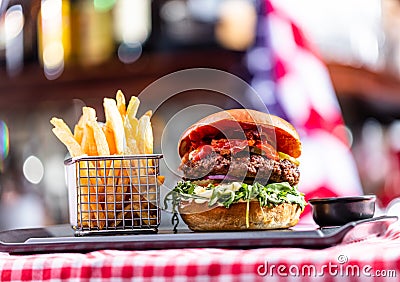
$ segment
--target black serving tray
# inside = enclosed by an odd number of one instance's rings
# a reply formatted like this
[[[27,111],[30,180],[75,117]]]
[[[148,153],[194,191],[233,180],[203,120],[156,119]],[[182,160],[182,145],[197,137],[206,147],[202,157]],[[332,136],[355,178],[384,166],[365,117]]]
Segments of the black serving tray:
[[[355,221],[339,227],[319,228],[298,225],[291,229],[281,230],[259,231],[224,232],[194,232],[187,230],[178,230],[177,234],[169,230],[161,230],[155,234],[120,235],[114,236],[98,236],[76,237],[70,225],[58,225],[40,228],[24,229],[17,229],[0,232],[0,252],[16,253],[39,253],[62,252],[86,252],[104,249],[131,250],[167,249],[176,248],[200,248],[205,247],[230,248],[290,247],[317,248],[324,248],[336,245],[345,240],[346,242],[362,240],[371,236],[378,236],[384,234],[390,225],[398,220],[397,216],[383,216],[364,220]]]

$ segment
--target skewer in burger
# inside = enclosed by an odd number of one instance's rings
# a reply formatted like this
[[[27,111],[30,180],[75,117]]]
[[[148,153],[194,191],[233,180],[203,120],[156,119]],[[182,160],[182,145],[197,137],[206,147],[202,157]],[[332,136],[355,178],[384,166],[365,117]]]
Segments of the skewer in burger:
[[[300,176],[297,159],[301,154],[301,144],[298,133],[290,123],[276,116],[253,110],[239,109],[233,109],[216,113],[202,119],[191,126],[181,136],[178,146],[178,151],[182,161],[179,169],[183,172],[183,181],[178,182],[171,194],[182,218],[189,228],[196,231],[250,230],[277,229],[288,228],[296,224],[306,204],[304,196],[297,188]]]

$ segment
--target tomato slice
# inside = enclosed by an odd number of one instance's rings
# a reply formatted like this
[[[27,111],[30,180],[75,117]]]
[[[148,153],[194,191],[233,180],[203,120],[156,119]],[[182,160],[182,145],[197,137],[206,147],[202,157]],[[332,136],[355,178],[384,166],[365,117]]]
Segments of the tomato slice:
[[[239,152],[244,151],[248,145],[248,144],[247,140],[231,139],[219,139],[217,140],[212,140],[211,145],[216,151],[228,150],[232,153],[230,154],[235,154]]]
[[[230,150],[231,154],[235,154],[239,152],[243,151],[251,147],[255,147],[259,149],[265,155],[269,158],[275,160],[279,160],[279,156],[273,146],[267,143],[262,143],[259,141],[252,140],[226,139],[221,139],[217,140],[212,140],[211,145],[216,151],[225,150]]]
[[[275,160],[279,160],[279,156],[276,150],[270,144],[264,143],[264,144],[260,142],[255,145],[258,149],[259,149],[269,158]]]
[[[189,153],[189,159],[193,161],[197,161],[201,159],[205,158],[212,153],[216,152],[223,155],[230,154],[234,155],[242,151],[246,151],[250,150],[255,153],[258,153],[264,155],[270,159],[279,160],[279,155],[273,146],[267,143],[263,143],[259,140],[249,139],[250,140],[236,139],[211,139],[211,144],[207,144],[204,140],[199,141],[196,145],[196,149]]]
[[[206,158],[209,155],[214,151],[213,147],[209,145],[203,145],[189,153],[189,159],[193,161],[198,161],[198,160]]]

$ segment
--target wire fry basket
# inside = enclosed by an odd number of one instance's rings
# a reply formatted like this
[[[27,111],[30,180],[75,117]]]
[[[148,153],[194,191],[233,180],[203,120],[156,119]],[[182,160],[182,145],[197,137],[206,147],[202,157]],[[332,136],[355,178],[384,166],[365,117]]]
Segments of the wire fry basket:
[[[67,159],[65,163],[67,179],[70,223],[75,231],[75,236],[91,235],[89,234],[104,235],[151,232],[157,232],[160,221],[160,196],[159,161],[162,157],[161,153],[148,155],[101,156],[89,156]]]

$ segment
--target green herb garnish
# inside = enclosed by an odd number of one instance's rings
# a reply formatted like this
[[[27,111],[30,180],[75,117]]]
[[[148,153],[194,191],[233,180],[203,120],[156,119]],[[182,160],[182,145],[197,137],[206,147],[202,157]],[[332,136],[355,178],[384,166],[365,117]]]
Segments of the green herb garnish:
[[[299,192],[296,186],[291,186],[288,182],[274,183],[263,185],[257,182],[253,184],[240,183],[236,182],[229,184],[209,184],[205,187],[202,187],[191,181],[180,181],[172,191],[165,197],[165,206],[167,209],[167,203],[171,202],[173,206],[174,212],[179,200],[199,199],[208,201],[208,205],[211,207],[217,204],[222,205],[227,208],[232,204],[241,201],[249,202],[253,200],[258,200],[261,206],[275,206],[284,203],[298,204],[302,210],[305,208],[306,204],[303,193]],[[212,190],[211,197],[206,197],[201,195],[205,193],[196,193],[196,188],[200,188],[203,192],[206,190]]]

